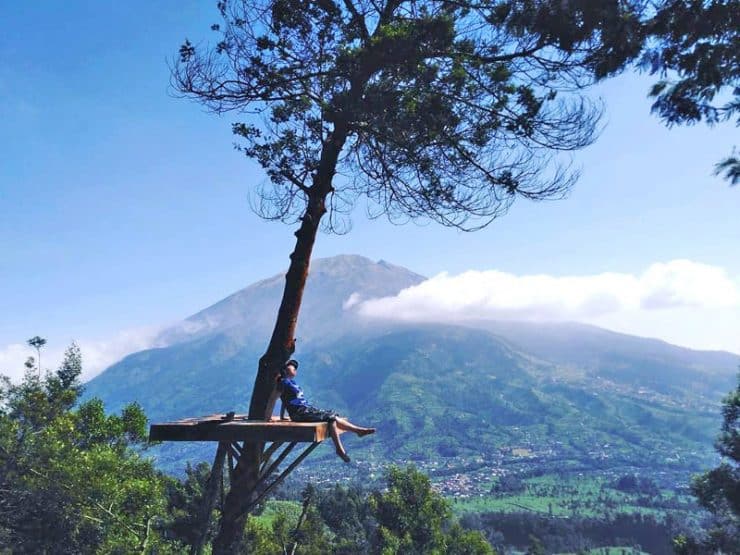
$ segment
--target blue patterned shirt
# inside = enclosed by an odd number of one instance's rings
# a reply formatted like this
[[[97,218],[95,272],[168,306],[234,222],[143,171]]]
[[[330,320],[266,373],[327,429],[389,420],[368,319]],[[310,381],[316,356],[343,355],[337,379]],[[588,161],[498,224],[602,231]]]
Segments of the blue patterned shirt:
[[[286,408],[289,404],[291,407],[308,406],[308,402],[305,398],[303,391],[293,379],[287,378],[283,378],[281,381],[282,388],[281,397],[282,405],[281,416]]]

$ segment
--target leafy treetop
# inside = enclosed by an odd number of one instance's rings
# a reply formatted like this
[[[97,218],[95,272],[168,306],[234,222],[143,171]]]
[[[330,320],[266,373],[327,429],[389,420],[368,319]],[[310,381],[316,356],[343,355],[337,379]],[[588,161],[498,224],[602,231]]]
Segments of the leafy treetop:
[[[711,125],[735,118],[736,125],[740,125],[740,34],[740,6],[736,0],[666,0],[657,4],[658,8],[648,23],[646,31],[650,39],[641,60],[641,67],[661,77],[651,89],[650,96],[655,98],[652,109],[667,125],[690,125],[704,121]],[[740,159],[734,153],[716,166],[716,174],[723,173],[733,186],[740,181]]]
[[[355,0],[310,2],[303,0],[251,1],[219,1],[222,22],[211,27],[220,36],[216,47],[203,49],[186,41],[173,70],[174,88],[217,112],[234,111],[261,115],[232,125],[242,150],[265,168],[270,182],[260,189],[257,211],[265,217],[292,222],[303,215],[309,198],[328,194],[328,229],[339,230],[343,214],[364,196],[371,216],[387,215],[391,220],[425,218],[467,230],[481,227],[506,211],[516,196],[541,200],[563,196],[577,175],[553,156],[553,152],[571,151],[589,144],[595,137],[600,108],[579,94],[581,89],[595,80],[618,72],[639,54],[642,45],[641,2],[578,0],[462,2],[437,1]]]

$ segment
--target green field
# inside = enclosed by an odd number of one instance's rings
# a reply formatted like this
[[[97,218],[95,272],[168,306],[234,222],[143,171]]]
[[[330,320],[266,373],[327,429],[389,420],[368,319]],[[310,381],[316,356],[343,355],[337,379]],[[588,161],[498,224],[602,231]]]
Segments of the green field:
[[[268,500],[265,504],[263,511],[257,516],[249,516],[256,522],[267,527],[271,526],[276,517],[280,515],[285,516],[288,522],[294,525],[298,521],[302,508],[302,504],[296,501]]]
[[[649,555],[651,554],[629,547],[610,546],[606,547],[603,547],[591,549],[585,552],[588,555]],[[577,555],[574,553],[562,553],[554,555]]]
[[[696,510],[689,497],[678,495],[670,490],[661,490],[655,495],[645,495],[634,493],[626,493],[613,488],[605,478],[590,476],[564,478],[553,475],[548,475],[524,480],[524,490],[514,493],[450,498],[454,512],[459,515],[470,512],[527,512],[556,517],[602,518],[620,514],[640,514],[662,517],[669,513],[685,516]]]

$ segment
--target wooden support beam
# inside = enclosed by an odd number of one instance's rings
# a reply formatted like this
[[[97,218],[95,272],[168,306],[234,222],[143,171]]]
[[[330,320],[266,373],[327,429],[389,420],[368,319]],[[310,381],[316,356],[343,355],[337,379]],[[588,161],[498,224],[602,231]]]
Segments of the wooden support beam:
[[[230,447],[227,451],[228,458],[228,462],[229,474],[230,483],[233,483],[234,479],[235,471],[235,463],[233,453]]]
[[[222,480],[224,461],[225,456],[227,452],[227,445],[223,443],[219,443],[204,494],[204,498],[197,516],[198,526],[198,535],[190,551],[191,555],[201,555],[205,543],[208,529],[210,522],[210,518],[220,486],[222,487]]]
[[[231,457],[232,456],[237,462],[241,456],[241,452],[236,449],[234,445],[236,445],[233,443],[228,443],[228,451]]]
[[[249,511],[258,504],[276,487],[309,455],[319,444],[319,442],[314,442],[303,451],[279,476],[260,493],[256,499],[243,510],[241,514],[243,514]]]
[[[257,485],[257,489],[259,489],[260,485],[271,475],[278,466],[288,455],[293,449],[297,443],[296,442],[292,442],[282,451],[276,460],[272,463],[268,469],[260,473],[260,479]]]
[[[274,453],[283,443],[281,442],[273,442],[268,448],[263,451],[261,458],[261,464],[260,473],[262,473],[268,464],[270,459]]]

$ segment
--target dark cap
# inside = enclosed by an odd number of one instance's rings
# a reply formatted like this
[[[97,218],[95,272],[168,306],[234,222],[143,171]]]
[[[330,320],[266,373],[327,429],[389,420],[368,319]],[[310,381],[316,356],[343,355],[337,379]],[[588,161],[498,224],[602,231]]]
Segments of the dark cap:
[[[299,365],[298,361],[294,359],[291,359],[287,361],[284,366],[286,367],[290,365],[294,366],[296,369],[300,366]]]

